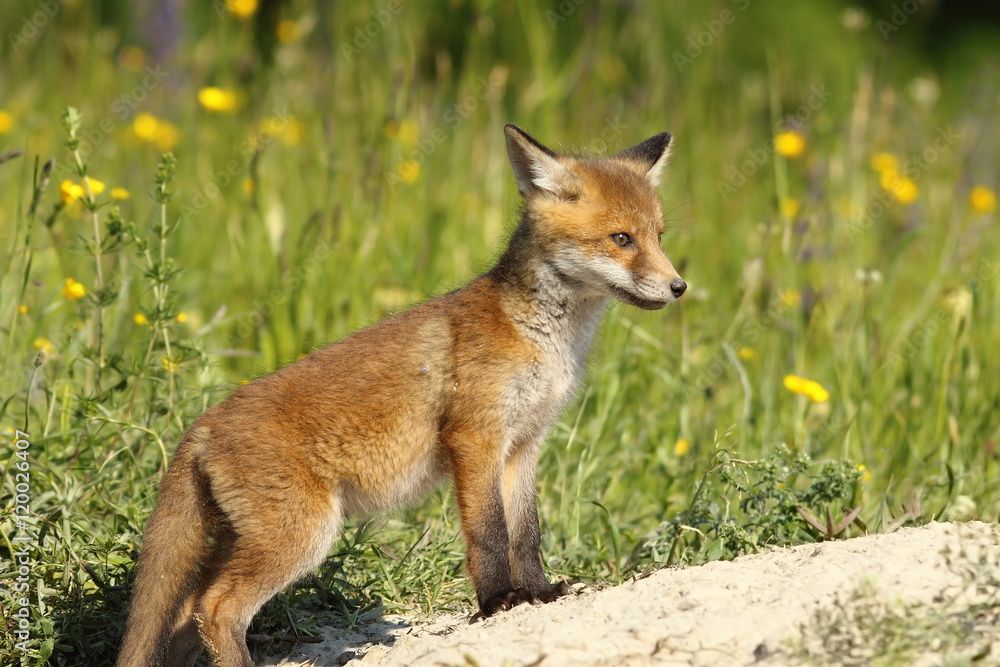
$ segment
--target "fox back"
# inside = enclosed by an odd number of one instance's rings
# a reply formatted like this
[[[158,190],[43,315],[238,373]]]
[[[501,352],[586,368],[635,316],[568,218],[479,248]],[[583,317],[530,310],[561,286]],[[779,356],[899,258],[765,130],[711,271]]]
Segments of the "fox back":
[[[659,245],[664,224],[655,187],[666,162],[670,135],[661,133],[611,158],[593,159],[558,156],[513,125],[505,126],[508,153],[526,209],[496,267],[465,286],[373,325],[243,387],[195,421],[181,441],[161,485],[160,498],[147,527],[133,602],[118,665],[190,665],[206,646],[217,665],[253,665],[244,638],[251,619],[269,598],[322,562],[345,519],[387,510],[415,501],[446,476],[453,478],[467,550],[467,565],[480,607],[473,621],[524,602],[549,602],[571,591],[565,583],[550,584],[542,569],[534,474],[539,450],[549,426],[571,399],[584,374],[588,350],[605,307],[612,298],[646,309],[659,309],[681,296],[686,287]]]

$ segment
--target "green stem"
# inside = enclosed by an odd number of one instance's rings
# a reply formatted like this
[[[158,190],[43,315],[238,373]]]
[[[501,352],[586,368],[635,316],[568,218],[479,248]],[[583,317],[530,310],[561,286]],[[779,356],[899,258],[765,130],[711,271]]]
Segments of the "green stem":
[[[97,211],[95,197],[85,166],[77,149],[72,150],[78,172],[82,178],[86,193],[87,199],[86,203],[92,220],[93,234],[93,253],[95,264],[95,290],[98,294],[97,303],[97,314],[98,324],[97,341],[98,361],[95,373],[95,388],[100,393],[103,370],[105,363],[105,348],[104,322],[103,289],[104,285],[102,261],[102,242],[100,228],[100,221]]]

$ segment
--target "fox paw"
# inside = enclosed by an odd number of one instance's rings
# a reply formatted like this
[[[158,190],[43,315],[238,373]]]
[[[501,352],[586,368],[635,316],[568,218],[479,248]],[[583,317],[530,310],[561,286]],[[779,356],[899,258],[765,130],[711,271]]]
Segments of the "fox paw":
[[[519,588],[493,595],[480,605],[480,609],[470,620],[470,624],[492,616],[498,612],[508,610],[518,605],[529,603],[535,605],[552,602],[558,598],[572,593],[572,589],[564,580],[556,584],[549,584],[546,588],[538,589]]]
[[[533,604],[539,604],[552,602],[558,598],[572,594],[573,590],[566,581],[561,581],[554,584],[549,584],[541,590],[532,591],[532,597],[530,601]]]

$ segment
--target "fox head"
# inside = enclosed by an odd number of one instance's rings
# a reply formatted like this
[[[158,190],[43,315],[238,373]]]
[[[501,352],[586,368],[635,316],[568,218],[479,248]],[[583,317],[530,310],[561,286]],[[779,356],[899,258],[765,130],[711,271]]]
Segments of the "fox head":
[[[505,128],[508,153],[519,191],[526,203],[524,230],[542,258],[561,276],[591,294],[611,297],[645,309],[659,309],[680,297],[687,286],[664,253],[660,241],[664,228],[660,200],[655,190],[668,157],[671,135],[664,131],[612,157],[597,159],[561,156],[542,145],[516,126],[508,124]]]

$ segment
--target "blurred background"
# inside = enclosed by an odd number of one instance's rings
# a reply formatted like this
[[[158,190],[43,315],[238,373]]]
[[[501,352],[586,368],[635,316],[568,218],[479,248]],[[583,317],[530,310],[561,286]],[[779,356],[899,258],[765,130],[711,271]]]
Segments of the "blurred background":
[[[350,257],[373,252],[394,260],[371,266],[370,288],[305,331],[243,331],[272,363],[310,343],[361,325],[373,310],[364,300],[377,292],[386,307],[453,286],[488,265],[514,215],[500,127],[513,121],[556,147],[596,153],[619,149],[665,128],[675,134],[673,174],[663,194],[678,234],[670,239],[675,260],[684,264],[703,237],[729,262],[693,264],[692,286],[707,288],[739,279],[752,235],[744,225],[764,220],[745,206],[748,191],[801,200],[797,192],[776,192],[783,178],[771,160],[744,169],[742,163],[786,128],[809,140],[799,171],[812,196],[835,205],[829,178],[852,183],[875,150],[901,151],[907,142],[927,140],[948,121],[964,115],[985,121],[964,137],[962,186],[995,177],[996,94],[1000,12],[994,4],[969,2],[815,2],[800,6],[746,1],[657,3],[568,0],[549,2],[296,3],[290,0],[193,2],[84,2],[55,0],[9,4],[0,49],[0,146],[27,151],[26,159],[4,168],[2,186],[16,189],[36,156],[56,158],[56,185],[69,168],[58,118],[65,106],[76,106],[83,116],[82,149],[97,177],[132,193],[142,193],[161,151],[174,151],[184,183],[176,205],[186,223],[177,236],[191,285],[226,284],[228,312],[251,310],[317,235],[352,235],[336,243]],[[70,221],[57,218],[49,228],[57,245],[72,235]],[[223,303],[202,303],[189,314],[204,319]],[[741,175],[752,183],[740,196],[725,196]],[[1,217],[7,238],[18,221],[8,206]],[[146,214],[141,197],[126,208],[136,218]],[[905,214],[920,219],[928,212],[920,206]],[[834,144],[850,152],[830,154]]]
[[[1000,176],[1000,5],[988,2],[917,0],[766,2],[762,0],[587,0],[157,1],[7,0],[0,23],[0,431],[13,442],[16,428],[32,434],[33,535],[38,537],[31,657],[57,664],[102,664],[117,647],[135,555],[163,467],[186,423],[234,387],[410,304],[460,286],[492,265],[517,218],[519,205],[501,128],[512,121],[555,150],[593,156],[611,154],[664,130],[674,133],[672,160],[662,188],[667,253],[691,287],[682,301],[654,314],[615,304],[606,320],[581,397],[555,426],[539,472],[547,564],[557,576],[614,581],[648,565],[733,557],[764,545],[832,538],[797,513],[863,509],[841,534],[891,529],[910,521],[999,517],[1000,255],[996,197]],[[433,611],[470,604],[449,492],[445,489],[421,509],[349,529],[333,565],[265,609],[254,632],[271,638],[312,631],[321,609],[354,618],[362,610]],[[257,652],[287,648],[280,640],[259,641]],[[8,461],[2,493],[16,495]]]

